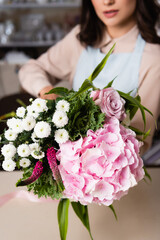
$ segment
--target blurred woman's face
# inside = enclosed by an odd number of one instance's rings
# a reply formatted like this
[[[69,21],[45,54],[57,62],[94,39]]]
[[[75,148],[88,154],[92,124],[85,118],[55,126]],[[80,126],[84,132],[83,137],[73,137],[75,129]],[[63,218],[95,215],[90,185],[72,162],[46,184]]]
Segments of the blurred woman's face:
[[[134,25],[136,21],[135,18],[136,0],[91,0],[92,3],[94,8],[97,15],[100,19],[106,26],[107,28],[114,27],[125,27],[125,25],[131,24],[134,20]]]

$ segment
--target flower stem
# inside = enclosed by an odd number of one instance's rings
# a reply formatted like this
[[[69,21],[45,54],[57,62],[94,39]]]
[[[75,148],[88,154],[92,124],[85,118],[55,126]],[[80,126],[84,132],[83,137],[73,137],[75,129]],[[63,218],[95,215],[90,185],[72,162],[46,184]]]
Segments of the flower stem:
[[[13,111],[12,112],[4,114],[5,115],[0,116],[0,120],[3,120],[7,118],[13,117],[17,114]]]

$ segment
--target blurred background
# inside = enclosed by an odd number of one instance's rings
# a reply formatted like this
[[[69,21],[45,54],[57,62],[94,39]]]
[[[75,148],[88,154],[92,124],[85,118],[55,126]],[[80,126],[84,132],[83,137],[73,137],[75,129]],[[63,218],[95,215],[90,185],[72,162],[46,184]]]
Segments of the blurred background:
[[[1,98],[7,95],[17,93],[21,91],[17,77],[17,73],[20,66],[26,62],[30,58],[36,58],[59,40],[65,36],[79,21],[79,17],[80,1],[78,0],[6,0],[0,0],[0,98]]]

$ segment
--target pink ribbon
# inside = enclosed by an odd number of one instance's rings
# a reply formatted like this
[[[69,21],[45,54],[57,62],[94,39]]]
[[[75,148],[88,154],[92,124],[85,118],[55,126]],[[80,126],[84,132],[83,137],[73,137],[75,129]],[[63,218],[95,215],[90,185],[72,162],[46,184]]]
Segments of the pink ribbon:
[[[24,199],[31,202],[53,202],[55,201],[50,198],[47,198],[47,199],[44,197],[43,197],[39,199],[37,196],[30,192],[23,190],[19,190],[21,191],[13,192],[12,192],[8,194],[1,196],[0,197],[0,207],[1,207],[9,201],[16,198]]]

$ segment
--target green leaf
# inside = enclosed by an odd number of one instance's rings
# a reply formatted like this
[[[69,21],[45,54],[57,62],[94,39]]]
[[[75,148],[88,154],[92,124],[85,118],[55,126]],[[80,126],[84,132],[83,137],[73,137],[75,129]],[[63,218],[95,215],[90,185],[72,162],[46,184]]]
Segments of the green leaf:
[[[145,173],[145,177],[149,179],[150,182],[152,182],[152,179],[150,175],[146,169],[147,168],[143,167]]]
[[[136,113],[138,109],[138,106],[132,105],[132,108],[130,104],[130,120],[132,120]],[[137,99],[137,102],[138,100],[140,104],[141,100],[141,99],[139,95],[138,95],[134,98]]]
[[[129,95],[132,95],[130,94],[134,91],[132,90],[127,93]]]
[[[132,120],[138,110],[138,107],[135,106],[131,108],[133,109],[130,110],[130,120]]]
[[[69,91],[67,88],[61,87],[57,87],[55,88],[54,88],[47,93],[45,93],[45,95],[52,94],[53,94],[53,93],[64,97],[68,95]]]
[[[94,84],[93,86],[92,82],[90,82],[87,78],[83,83],[81,87],[79,88],[78,92],[77,92],[69,99],[72,100],[80,95],[84,92],[90,89],[91,88],[95,89]]]
[[[20,99],[16,99],[17,104],[18,103],[25,108],[27,107],[25,103]]]
[[[47,105],[48,109],[53,111],[54,113],[55,107],[55,100],[48,100],[47,98]]]
[[[151,129],[150,129],[144,134],[143,139],[143,141],[150,135]]]
[[[93,240],[93,238],[91,234],[89,220],[88,211],[88,207],[83,205],[78,202],[71,202],[71,206],[72,205],[74,211],[84,225],[87,229],[89,233],[92,240]]]
[[[150,110],[143,106],[144,110],[148,112],[149,114],[153,116],[153,114]]]
[[[112,211],[116,219],[117,221],[118,219],[118,218],[114,208],[113,205],[110,205],[109,207]]]
[[[117,75],[113,80],[108,83],[106,87],[103,88],[105,89],[111,87],[114,81],[117,77]]]
[[[38,198],[43,197],[50,197],[53,199],[58,199],[62,198],[62,194],[59,190],[59,186],[58,188],[56,181],[53,179],[52,172],[48,167],[48,164],[45,164],[45,161],[44,163],[44,171],[42,175],[34,182],[32,184],[28,185],[27,186],[28,191],[32,191],[35,195],[38,195]],[[32,165],[28,168],[23,169],[24,171],[23,176],[23,180],[24,180],[31,176],[32,173],[34,168],[34,164],[32,162]],[[19,157],[17,156],[18,157],[17,162],[19,158]]]
[[[94,90],[98,89],[92,84],[93,79],[94,80],[104,67],[107,61],[107,60],[112,52],[115,46],[115,43],[113,46],[107,54],[103,59],[99,65],[98,63],[98,65],[93,72],[88,78],[88,79],[85,80],[82,85],[79,89],[77,93],[73,95],[70,99],[71,100],[75,98],[84,92],[90,89],[91,87]],[[51,89],[50,93],[52,91]]]
[[[77,140],[81,137],[84,137],[89,129],[95,131],[101,127],[103,127],[104,122],[105,118],[105,114],[101,112],[100,107],[97,105],[95,103],[88,92],[88,91],[83,93],[76,98],[72,100],[69,100],[70,96],[69,96],[65,99],[70,102],[70,110],[68,114],[69,121],[65,128],[68,132],[70,140],[73,141]]]
[[[146,111],[154,118],[153,114],[150,110],[143,106],[145,111]],[[154,120],[156,129],[157,129],[157,123],[155,118]]]
[[[141,102],[141,98],[138,94],[135,98],[136,99],[140,102]]]
[[[17,114],[13,111],[11,112],[10,112],[0,116],[0,120],[4,120],[4,119],[13,117]]]
[[[7,118],[6,120],[1,120],[2,115],[1,117],[0,115],[0,124],[1,122],[6,123],[7,122]]]
[[[58,218],[59,228],[61,240],[66,240],[68,225],[68,215],[69,203],[70,203],[69,199],[61,199],[58,206]]]
[[[115,46],[115,43],[106,55],[98,65],[93,72],[93,73],[87,78],[92,82],[102,70],[104,67],[107,61],[113,50]]]
[[[146,119],[145,115],[144,108],[140,103],[139,100],[138,100],[135,98],[134,98],[127,94],[120,91],[118,91],[118,92],[122,98],[126,99],[132,103],[134,105],[140,109],[142,116],[142,117],[144,124],[144,130],[146,126]]]
[[[140,135],[139,136],[141,135],[146,136],[147,135],[148,136],[149,135],[148,131],[146,132],[141,131],[138,129],[131,126],[129,126],[130,129],[136,133],[136,135]],[[149,132],[150,132],[150,131],[149,130]],[[145,136],[145,138],[146,138],[146,137]]]

